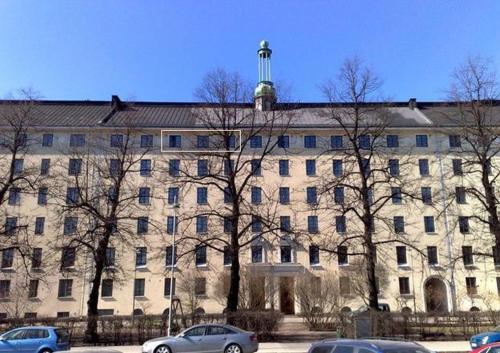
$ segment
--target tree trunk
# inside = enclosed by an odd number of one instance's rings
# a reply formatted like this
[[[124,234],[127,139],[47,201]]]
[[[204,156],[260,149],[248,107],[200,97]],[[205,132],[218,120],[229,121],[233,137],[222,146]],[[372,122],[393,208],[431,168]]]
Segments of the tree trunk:
[[[497,211],[496,198],[494,192],[494,188],[491,182],[490,182],[486,166],[483,165],[482,182],[485,194],[487,209],[489,217],[489,223],[491,231],[494,236],[496,253],[498,254],[500,250],[500,222]],[[497,254],[493,254],[494,257]]]
[[[240,273],[239,250],[239,246],[237,236],[232,235],[230,251],[231,251],[231,260],[230,285],[227,300],[227,311],[229,314],[237,311],[239,302]],[[229,324],[231,320],[232,315],[229,315]]]

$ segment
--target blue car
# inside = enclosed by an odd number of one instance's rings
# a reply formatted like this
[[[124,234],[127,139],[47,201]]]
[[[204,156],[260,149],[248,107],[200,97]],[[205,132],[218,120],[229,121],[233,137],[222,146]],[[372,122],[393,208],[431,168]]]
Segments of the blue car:
[[[496,326],[492,331],[482,333],[475,335],[470,338],[470,344],[472,348],[477,348],[482,346],[483,345],[495,342],[500,342],[500,326]]]
[[[331,339],[313,343],[308,352],[309,353],[355,353],[353,352],[362,353],[433,353],[418,343],[407,341],[402,341],[382,339]]]
[[[31,327],[25,327],[14,329],[5,333],[0,336],[0,353],[50,353],[59,351],[70,350],[69,336],[66,330],[54,327],[36,326]]]

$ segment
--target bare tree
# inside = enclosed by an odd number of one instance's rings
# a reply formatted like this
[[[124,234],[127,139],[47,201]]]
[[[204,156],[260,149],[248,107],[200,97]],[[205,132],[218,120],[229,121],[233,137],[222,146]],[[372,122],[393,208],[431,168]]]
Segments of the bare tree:
[[[330,253],[361,257],[365,266],[364,271],[368,294],[368,304],[371,309],[378,310],[378,298],[376,274],[376,246],[400,242],[413,247],[406,237],[401,236],[404,232],[404,218],[393,218],[392,203],[401,203],[400,207],[412,207],[410,202],[404,202],[417,197],[413,183],[409,182],[410,170],[413,164],[411,158],[411,150],[399,145],[398,140],[394,141],[401,152],[395,157],[392,149],[387,146],[387,135],[391,135],[388,129],[398,116],[379,96],[381,80],[357,58],[345,60],[336,79],[327,82],[323,87],[323,91],[330,104],[325,113],[327,117],[340,132],[338,138],[323,148],[322,156],[327,156],[330,171],[332,160],[341,159],[333,174],[323,174],[321,183],[322,205],[317,206],[329,212],[335,211],[338,215],[335,228],[340,237],[326,237],[322,240],[312,239],[320,249]]]
[[[72,263],[77,253],[87,256],[90,261],[91,271],[91,285],[87,305],[87,317],[86,340],[90,342],[98,342],[97,322],[99,293],[103,276],[107,272],[117,276],[120,269],[118,264],[124,262],[114,262],[114,254],[108,253],[112,244],[120,244],[121,248],[135,248],[135,240],[142,237],[137,235],[139,228],[144,232],[150,223],[149,219],[138,217],[142,210],[138,202],[141,178],[138,178],[141,161],[151,149],[149,144],[143,148],[139,143],[139,131],[133,127],[111,128],[109,134],[105,132],[85,136],[81,135],[74,136],[75,140],[65,160],[61,159],[53,189],[52,201],[56,206],[61,232],[53,250],[62,251],[61,262],[61,272]],[[152,195],[140,195],[147,198]],[[138,231],[134,231],[136,222]],[[111,271],[106,270],[113,266]]]
[[[192,223],[201,216],[208,221],[209,232],[205,229],[198,229],[200,234],[196,234],[193,227],[185,228],[181,242],[186,251],[195,251],[200,245],[221,253],[226,253],[231,262],[229,290],[227,296],[227,311],[236,311],[239,305],[240,277],[240,254],[254,242],[260,240],[273,241],[280,229],[277,213],[276,191],[264,188],[261,175],[272,167],[271,154],[277,149],[279,137],[285,134],[291,121],[291,115],[283,103],[280,109],[261,111],[251,105],[252,91],[239,75],[219,69],[207,74],[195,96],[205,104],[193,110],[197,127],[206,131],[200,133],[204,141],[199,153],[188,155],[191,159],[183,160],[183,164],[177,167],[170,165],[170,182],[179,185],[184,193],[196,187],[206,187],[212,192],[219,193],[217,199],[211,197],[206,204],[190,210],[183,210],[179,223]],[[260,204],[252,203],[248,196],[252,187],[261,187],[262,196]]]

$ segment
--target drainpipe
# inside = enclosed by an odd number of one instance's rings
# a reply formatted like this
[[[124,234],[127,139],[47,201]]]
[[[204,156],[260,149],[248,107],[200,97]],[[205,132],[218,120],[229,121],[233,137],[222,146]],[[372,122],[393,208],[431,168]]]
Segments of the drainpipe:
[[[438,163],[439,167],[440,187],[440,195],[443,209],[444,223],[446,236],[446,240],[448,260],[451,265],[453,259],[452,244],[452,235],[450,231],[448,216],[448,212],[446,204],[445,182],[444,177],[443,168],[443,164],[441,152],[441,143],[439,143],[437,150]],[[457,305],[456,300],[456,294],[455,279],[454,266],[451,266],[450,279],[450,289],[452,309],[453,314],[456,310]]]

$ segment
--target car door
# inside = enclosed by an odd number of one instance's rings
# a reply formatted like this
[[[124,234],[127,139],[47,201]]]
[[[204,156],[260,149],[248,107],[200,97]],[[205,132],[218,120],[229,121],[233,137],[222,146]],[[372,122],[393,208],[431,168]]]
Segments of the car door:
[[[182,336],[177,338],[175,345],[174,352],[179,353],[204,352],[206,351],[203,345],[203,339],[205,334],[206,326],[196,326],[185,331]]]
[[[228,330],[222,326],[210,325],[206,328],[206,333],[203,339],[203,344],[207,352],[214,353],[219,353],[223,352],[227,341]]]
[[[19,350],[19,344],[20,344],[25,333],[25,330],[21,329],[16,329],[18,330],[13,330],[9,332],[8,332],[1,336],[2,338],[0,341],[0,352],[3,353],[10,353],[15,352],[17,353]]]
[[[48,339],[49,335],[48,331],[45,329],[32,329],[27,329],[23,337],[22,342],[21,340],[18,349],[19,353],[27,353],[38,352],[39,348],[43,346],[47,339]]]

